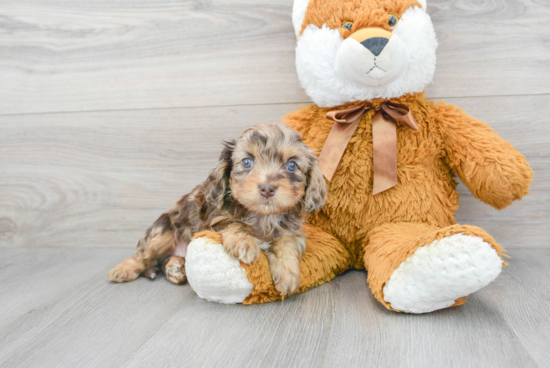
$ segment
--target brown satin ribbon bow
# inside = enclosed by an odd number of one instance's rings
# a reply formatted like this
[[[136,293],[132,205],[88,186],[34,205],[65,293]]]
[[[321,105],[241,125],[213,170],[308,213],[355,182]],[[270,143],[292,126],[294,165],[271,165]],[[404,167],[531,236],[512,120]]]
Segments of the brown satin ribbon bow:
[[[379,106],[372,120],[373,152],[373,170],[374,174],[373,195],[377,194],[393,187],[397,184],[397,122],[407,126],[416,131],[418,127],[417,123],[408,106],[390,102],[385,102]],[[325,177],[330,181],[334,174],[348,144],[364,114],[374,107],[365,103],[345,109],[332,111],[325,114],[328,119],[335,121],[319,157],[319,165]]]

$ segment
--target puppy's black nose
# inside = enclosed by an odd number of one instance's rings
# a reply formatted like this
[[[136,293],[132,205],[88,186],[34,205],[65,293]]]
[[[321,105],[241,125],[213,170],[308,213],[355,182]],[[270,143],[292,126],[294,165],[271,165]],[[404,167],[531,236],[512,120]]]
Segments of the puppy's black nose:
[[[375,38],[370,38],[365,40],[361,43],[364,47],[371,51],[374,55],[375,56],[379,56],[382,51],[389,41],[389,39],[384,37],[373,37]]]
[[[271,185],[262,184],[261,186],[260,184],[259,190],[261,195],[266,198],[272,197],[275,193],[277,188],[275,186]]]

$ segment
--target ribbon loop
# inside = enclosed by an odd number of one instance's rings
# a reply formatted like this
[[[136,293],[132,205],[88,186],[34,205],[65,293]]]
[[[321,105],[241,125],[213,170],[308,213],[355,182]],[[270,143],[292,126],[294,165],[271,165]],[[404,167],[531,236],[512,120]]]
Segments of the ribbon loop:
[[[381,105],[381,109],[392,118],[396,121],[416,131],[418,130],[418,126],[416,121],[409,107],[405,105],[395,103],[387,102]]]
[[[380,105],[378,111],[373,118],[373,172],[374,176],[373,195],[377,194],[391,188],[397,184],[397,128],[396,123],[398,122],[416,131],[419,127],[409,107],[402,104],[393,103],[388,101]],[[326,117],[335,122],[328,136],[319,158],[319,165],[325,177],[330,181],[334,174],[349,142],[355,131],[363,115],[373,107],[367,103],[340,110],[334,110],[327,113]]]
[[[349,108],[341,110],[337,110],[331,111],[327,113],[326,117],[338,123],[342,123],[349,124],[354,122],[358,119],[361,118],[366,111],[372,107],[366,104],[361,104],[363,105],[353,106]]]

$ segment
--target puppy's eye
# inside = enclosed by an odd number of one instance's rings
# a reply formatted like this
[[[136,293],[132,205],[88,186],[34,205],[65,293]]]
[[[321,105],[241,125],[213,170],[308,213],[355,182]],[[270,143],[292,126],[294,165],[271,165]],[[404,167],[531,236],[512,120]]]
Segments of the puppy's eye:
[[[289,161],[287,164],[287,170],[292,172],[296,170],[297,169],[297,165],[296,162],[292,161]]]
[[[253,160],[249,158],[247,158],[242,161],[242,165],[243,167],[249,169],[247,168],[251,168],[253,164]]]
[[[394,28],[397,24],[399,20],[394,14],[390,14],[388,20],[388,25],[392,28]]]
[[[347,29],[347,30],[351,31],[351,29],[353,25],[353,23],[351,22],[345,22],[342,26],[341,28]]]

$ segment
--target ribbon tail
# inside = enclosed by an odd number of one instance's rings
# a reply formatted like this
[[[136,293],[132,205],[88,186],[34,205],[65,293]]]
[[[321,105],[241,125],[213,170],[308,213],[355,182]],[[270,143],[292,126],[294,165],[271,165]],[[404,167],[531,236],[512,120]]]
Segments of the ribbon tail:
[[[330,182],[336,170],[348,144],[356,129],[361,119],[357,118],[356,120],[348,124],[335,123],[332,128],[329,134],[319,157],[319,166],[321,171],[327,180]]]
[[[391,188],[397,185],[397,127],[394,121],[384,118],[383,112],[379,111],[374,115],[372,127],[373,137],[373,196]]]

